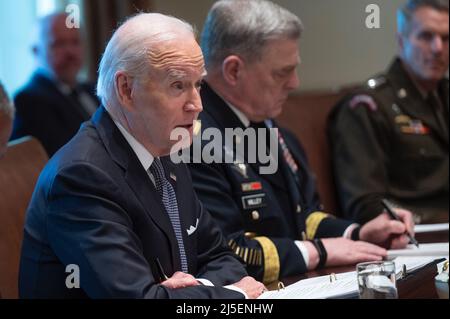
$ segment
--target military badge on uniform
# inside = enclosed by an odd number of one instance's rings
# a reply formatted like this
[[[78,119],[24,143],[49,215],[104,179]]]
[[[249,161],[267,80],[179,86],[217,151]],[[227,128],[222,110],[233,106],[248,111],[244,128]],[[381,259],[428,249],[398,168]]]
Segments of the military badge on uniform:
[[[430,128],[426,126],[419,120],[412,120],[406,125],[402,125],[400,128],[401,132],[405,134],[425,135],[426,135],[430,133]]]
[[[378,107],[376,103],[372,97],[368,95],[355,95],[351,100],[349,104],[351,109],[355,109],[358,106],[363,105],[368,107],[370,111],[377,111]]]
[[[260,194],[251,195],[247,196],[244,196],[241,198],[243,207],[243,209],[255,209],[265,207],[267,206],[266,201],[266,197],[265,199],[266,194],[262,193]]]
[[[400,108],[397,104],[394,103],[392,106],[392,109],[396,114],[403,115],[403,114]]]
[[[401,89],[397,92],[397,94],[398,98],[403,99],[407,97],[408,95],[407,91],[405,91],[407,90],[403,88]]]
[[[240,173],[244,178],[248,179],[247,170],[247,165],[243,163],[234,163],[232,167]]]
[[[241,186],[243,192],[248,192],[262,190],[262,186],[261,182],[253,182],[249,183],[243,183]]]
[[[412,121],[412,120],[409,116],[402,114],[395,117],[395,123],[399,125],[409,125]]]

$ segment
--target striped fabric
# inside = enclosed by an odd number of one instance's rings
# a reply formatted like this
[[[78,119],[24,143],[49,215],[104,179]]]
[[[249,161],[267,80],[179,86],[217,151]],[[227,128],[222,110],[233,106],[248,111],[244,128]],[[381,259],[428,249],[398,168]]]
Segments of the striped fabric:
[[[150,167],[150,171],[155,179],[155,184],[156,188],[162,199],[163,204],[169,216],[177,241],[180,255],[182,271],[188,274],[188,267],[186,255],[183,241],[181,225],[177,201],[175,192],[172,186],[169,181],[165,177],[164,170],[160,159],[155,158],[151,166]]]

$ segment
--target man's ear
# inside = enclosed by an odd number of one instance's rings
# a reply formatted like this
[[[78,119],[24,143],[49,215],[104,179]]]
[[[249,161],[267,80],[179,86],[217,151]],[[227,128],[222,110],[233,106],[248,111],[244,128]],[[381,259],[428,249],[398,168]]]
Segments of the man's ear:
[[[228,56],[223,62],[222,65],[222,69],[223,77],[228,84],[233,86],[237,85],[239,80],[242,76],[242,73],[244,69],[245,65],[244,61],[239,57],[235,55],[230,55],[232,56]]]
[[[120,71],[115,74],[115,89],[117,97],[118,100],[121,105],[128,109],[132,108],[133,102],[132,94],[133,88],[133,81],[131,77],[124,72]]]

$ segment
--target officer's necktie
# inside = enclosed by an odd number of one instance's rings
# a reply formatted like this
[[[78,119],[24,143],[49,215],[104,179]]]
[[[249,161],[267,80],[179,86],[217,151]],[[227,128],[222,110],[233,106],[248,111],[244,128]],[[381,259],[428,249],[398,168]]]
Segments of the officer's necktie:
[[[297,164],[294,159],[293,156],[288,147],[280,130],[279,128],[278,131],[278,142],[280,146],[284,160],[285,160],[289,168],[289,169],[297,183],[299,182],[298,178],[298,174],[297,174],[299,169]],[[268,128],[274,128],[274,125],[272,121],[267,121],[265,122]]]
[[[162,199],[163,204],[169,216],[177,241],[180,255],[182,271],[188,274],[188,268],[186,255],[183,240],[181,226],[177,201],[175,192],[172,186],[165,176],[164,171],[162,164],[158,158],[155,158],[150,168],[150,172],[151,172],[155,180],[155,185],[158,192]]]

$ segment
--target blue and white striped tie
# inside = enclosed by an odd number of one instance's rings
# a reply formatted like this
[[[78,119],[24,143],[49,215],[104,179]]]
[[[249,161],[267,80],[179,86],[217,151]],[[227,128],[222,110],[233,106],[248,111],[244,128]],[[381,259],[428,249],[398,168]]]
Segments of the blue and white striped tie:
[[[165,177],[164,170],[161,161],[157,158],[155,158],[150,168],[150,172],[151,172],[155,180],[155,184],[156,188],[162,199],[163,204],[169,216],[177,241],[180,255],[182,271],[188,274],[188,268],[186,255],[183,240],[181,226],[177,201],[175,192],[172,186],[169,181]]]

